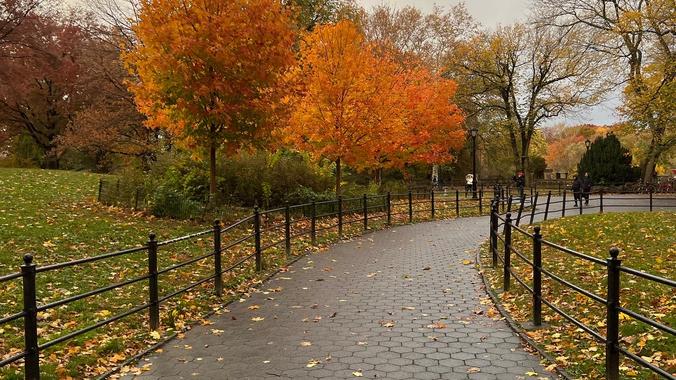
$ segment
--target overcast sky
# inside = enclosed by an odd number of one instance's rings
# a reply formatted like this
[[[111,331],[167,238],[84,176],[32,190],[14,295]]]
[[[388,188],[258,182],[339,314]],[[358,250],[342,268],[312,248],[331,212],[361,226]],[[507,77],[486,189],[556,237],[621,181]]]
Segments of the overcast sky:
[[[474,18],[484,25],[492,28],[500,24],[505,25],[518,21],[523,21],[527,16],[531,0],[467,0],[463,2]],[[602,105],[589,109],[581,109],[563,118],[549,121],[548,124],[553,124],[563,122],[570,124],[592,123],[597,124],[610,124],[620,121],[615,110],[619,103],[619,94],[612,97]],[[385,4],[397,7],[403,7],[407,5],[412,5],[424,11],[430,11],[435,4],[443,7],[453,5],[463,1],[457,0],[355,0],[358,4],[364,6],[367,10],[376,5]]]

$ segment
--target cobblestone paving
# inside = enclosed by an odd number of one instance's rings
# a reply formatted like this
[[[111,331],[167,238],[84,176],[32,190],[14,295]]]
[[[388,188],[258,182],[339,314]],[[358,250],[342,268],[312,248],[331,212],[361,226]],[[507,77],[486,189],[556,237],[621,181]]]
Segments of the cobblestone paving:
[[[263,285],[260,290],[244,301],[230,305],[229,312],[210,318],[214,324],[196,327],[182,338],[171,341],[162,350],[141,361],[138,366],[146,368],[136,379],[335,379],[344,378],[433,379],[547,379],[556,377],[545,371],[538,357],[526,352],[519,338],[496,316],[487,316],[489,301],[473,263],[477,246],[487,237],[488,227],[487,217],[399,226],[335,245],[326,252],[307,256]]]

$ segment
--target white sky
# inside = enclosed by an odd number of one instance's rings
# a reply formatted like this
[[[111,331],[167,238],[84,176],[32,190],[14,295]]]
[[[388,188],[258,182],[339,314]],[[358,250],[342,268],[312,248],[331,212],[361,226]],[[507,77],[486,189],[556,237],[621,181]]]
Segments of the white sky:
[[[464,2],[467,8],[474,17],[484,25],[492,27],[499,24],[508,24],[522,19],[527,15],[529,6],[529,0],[466,0]],[[396,7],[403,7],[409,5],[414,6],[424,11],[430,11],[435,4],[444,7],[454,5],[463,1],[457,0],[355,0],[358,4],[366,8],[367,10],[377,5],[385,4]]]
[[[485,26],[492,28],[500,24],[505,25],[524,20],[528,17],[531,0],[465,0],[465,5],[474,18]],[[569,124],[591,123],[596,124],[611,124],[621,120],[614,109],[620,104],[619,94],[614,94],[604,103],[596,107],[581,109],[566,116],[555,120],[551,120],[546,124],[553,124],[562,122]],[[424,11],[430,11],[435,4],[443,7],[454,5],[463,1],[460,0],[355,0],[359,5],[363,6],[368,10],[374,6],[382,4],[390,5],[395,7],[414,6]]]

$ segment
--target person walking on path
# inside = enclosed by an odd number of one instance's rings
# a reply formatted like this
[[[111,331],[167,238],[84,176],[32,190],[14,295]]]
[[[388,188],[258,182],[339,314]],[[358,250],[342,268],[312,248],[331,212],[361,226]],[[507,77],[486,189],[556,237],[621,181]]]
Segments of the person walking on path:
[[[590,194],[592,189],[592,182],[588,172],[586,172],[582,180],[582,187],[583,195],[585,199],[585,205],[588,205],[589,203]]]
[[[574,197],[574,206],[576,207],[578,206],[577,202],[580,201],[581,204],[582,200],[581,193],[583,186],[582,179],[578,176],[574,176],[574,180],[572,186],[573,193]]]

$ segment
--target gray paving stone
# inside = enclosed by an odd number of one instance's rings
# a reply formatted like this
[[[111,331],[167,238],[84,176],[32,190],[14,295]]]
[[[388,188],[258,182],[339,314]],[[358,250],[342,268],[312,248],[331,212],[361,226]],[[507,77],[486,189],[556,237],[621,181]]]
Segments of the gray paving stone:
[[[213,325],[196,327],[185,334],[185,339],[170,342],[161,353],[150,354],[148,361],[153,363],[151,370],[143,373],[138,379],[193,379],[196,372],[203,379],[327,379],[354,378],[352,371],[361,370],[365,378],[420,379],[478,379],[517,378],[532,369],[544,378],[557,378],[544,370],[537,357],[524,351],[518,338],[503,321],[496,321],[474,311],[487,308],[479,302],[486,294],[475,266],[463,264],[463,260],[473,260],[478,245],[487,238],[488,218],[482,217],[399,226],[334,245],[328,251],[307,256],[282,273],[272,278],[243,302],[229,305],[229,312],[211,318]],[[447,326],[443,329],[426,327],[441,321]],[[281,287],[282,291],[266,295],[267,289]],[[470,367],[481,368],[481,373],[467,374]],[[312,368],[306,366],[311,359],[321,363]],[[250,320],[255,316],[266,318],[258,323]],[[309,341],[313,346],[301,347],[300,341]],[[224,330],[223,334],[213,335],[212,329]],[[261,307],[254,311],[247,308],[255,304]],[[389,321],[395,324],[390,328],[382,326]],[[193,346],[192,350],[185,350],[185,345]],[[311,323],[317,315],[322,319]]]

